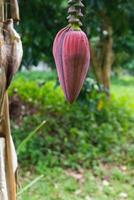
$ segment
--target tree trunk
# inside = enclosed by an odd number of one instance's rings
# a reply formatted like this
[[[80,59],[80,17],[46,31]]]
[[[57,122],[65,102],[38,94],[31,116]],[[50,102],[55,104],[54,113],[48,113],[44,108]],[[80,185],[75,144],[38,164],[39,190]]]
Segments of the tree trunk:
[[[104,88],[107,94],[109,93],[110,85],[110,79],[111,67],[113,63],[113,53],[112,49],[113,45],[112,30],[111,26],[108,26],[107,29],[108,35],[105,39],[104,37],[103,46],[103,60],[101,68],[102,70],[102,80]]]
[[[102,85],[103,84],[102,80],[102,76],[101,67],[99,61],[99,60],[96,54],[97,54],[95,50],[95,47],[94,49],[90,43],[91,60],[91,62],[94,72],[97,82]]]
[[[16,0],[10,0],[11,6],[11,18],[15,21],[19,21],[20,19],[19,10],[18,1]]]
[[[6,181],[8,196],[8,200],[16,200],[16,186],[15,173],[17,165],[17,159],[14,147],[11,136],[10,127],[9,114],[9,110],[8,97],[7,93],[5,93],[3,105],[1,114],[2,118],[2,120],[0,126],[0,137],[5,139],[5,167]]]
[[[2,184],[2,186],[0,183],[0,200],[16,200],[16,183],[15,174],[17,167],[17,158],[14,146],[11,135],[10,127],[9,110],[8,95],[6,90],[6,86],[8,82],[8,70],[10,71],[10,75],[14,75],[12,73],[12,67],[14,67],[14,73],[17,68],[18,63],[14,63],[12,62],[12,58],[14,58],[14,53],[12,49],[10,46],[9,42],[7,47],[7,41],[3,40],[3,31],[2,32],[1,30],[0,35],[0,87],[0,140],[2,145],[0,151],[0,156],[1,154],[0,161],[0,180]],[[7,6],[9,1],[5,0],[0,0],[0,28],[3,30],[3,25],[5,20],[9,19],[10,15],[12,15],[12,17],[16,22],[19,18],[19,16],[17,0],[14,0],[10,1],[9,12],[8,11]],[[15,58],[17,61],[21,58],[20,57],[19,52],[20,52],[20,50]],[[4,32],[9,34],[7,38],[11,35],[8,28],[8,32]],[[10,26],[11,30],[10,31],[13,32],[13,28],[11,27]],[[13,46],[13,42],[11,39],[11,43]],[[12,11],[11,8],[15,8]],[[9,57],[10,59],[10,65],[9,62]],[[19,59],[17,59],[17,56]],[[11,55],[10,53],[11,50]],[[3,190],[4,187],[4,192]]]
[[[4,20],[4,0],[0,0],[0,22],[3,22]]]
[[[105,23],[105,29],[103,29],[102,36],[100,37],[100,41],[96,48],[91,47],[91,61],[95,74],[96,79],[99,84],[102,85],[102,86],[104,90],[107,95],[108,96],[109,96],[110,82],[110,76],[111,68],[113,61],[113,53],[112,49],[113,45],[112,31],[112,27],[110,25],[106,25]]]
[[[0,138],[0,199],[3,200],[8,200],[8,195],[6,182],[6,178],[5,165],[5,138],[1,137]]]
[[[20,19],[19,10],[18,1],[16,0],[0,0],[0,22],[3,22],[8,19],[12,18],[14,21],[15,22],[19,21]]]

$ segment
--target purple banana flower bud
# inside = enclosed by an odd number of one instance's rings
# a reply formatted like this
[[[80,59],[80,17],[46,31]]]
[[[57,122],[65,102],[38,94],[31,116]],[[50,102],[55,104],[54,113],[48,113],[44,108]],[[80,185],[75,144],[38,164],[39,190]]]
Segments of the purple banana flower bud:
[[[90,57],[89,44],[86,34],[81,30],[80,26],[82,26],[81,20],[80,19],[83,15],[81,11],[82,7],[84,6],[82,2],[82,0],[68,0],[68,6],[69,4],[68,12],[69,16],[67,17],[69,24],[70,25],[66,27],[59,31],[54,41],[53,48],[53,53],[55,61],[59,79],[62,88],[66,97],[67,101],[71,103],[78,97],[88,71],[90,61]]]
[[[90,59],[89,44],[86,34],[81,30],[74,30],[71,28],[67,27],[58,32],[54,41],[53,48],[53,53],[57,69],[59,80],[62,88],[66,97],[67,101],[71,103],[78,97],[88,71]]]

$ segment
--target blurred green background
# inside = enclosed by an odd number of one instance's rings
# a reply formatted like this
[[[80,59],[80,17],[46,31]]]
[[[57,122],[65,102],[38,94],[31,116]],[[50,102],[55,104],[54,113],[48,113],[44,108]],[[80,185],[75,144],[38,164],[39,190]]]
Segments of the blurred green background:
[[[134,82],[134,1],[126,0],[84,0],[85,7],[83,10],[84,15],[83,20],[83,29],[86,33],[90,42],[91,56],[91,67],[78,100],[72,106],[66,102],[58,82],[52,52],[53,41],[56,34],[59,30],[67,25],[67,1],[63,0],[27,0],[29,1],[21,0],[20,5],[21,20],[20,25],[16,27],[22,38],[24,50],[24,55],[21,67],[19,72],[15,77],[9,90],[10,100],[10,111],[12,132],[17,150],[20,168],[20,182],[22,185],[18,192],[18,199],[29,200],[126,200],[134,200],[134,183],[133,179],[134,171]]]

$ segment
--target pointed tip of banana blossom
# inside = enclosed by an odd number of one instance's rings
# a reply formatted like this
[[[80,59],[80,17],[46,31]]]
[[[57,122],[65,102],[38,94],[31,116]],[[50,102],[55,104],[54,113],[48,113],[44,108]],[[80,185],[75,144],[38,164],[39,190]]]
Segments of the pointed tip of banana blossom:
[[[66,99],[69,104],[73,104],[76,100],[76,97],[72,97],[68,98],[66,96]]]

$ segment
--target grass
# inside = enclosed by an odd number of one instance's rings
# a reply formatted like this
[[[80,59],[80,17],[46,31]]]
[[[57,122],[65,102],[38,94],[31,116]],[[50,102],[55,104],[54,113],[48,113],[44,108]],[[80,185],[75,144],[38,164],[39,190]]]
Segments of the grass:
[[[46,168],[42,170],[40,174],[36,174],[29,172],[25,173],[21,175],[21,181],[22,185],[18,192],[18,200],[134,200],[134,183],[133,179],[134,173],[134,169],[130,169],[129,167],[125,166],[116,166],[112,165],[104,165],[94,166],[92,170],[87,170],[81,169],[77,171],[68,170],[60,168],[51,168],[53,169]],[[134,86],[133,88],[134,82],[134,78],[126,76],[125,77],[115,78],[112,79],[112,83],[111,92],[115,96],[116,100],[120,101],[120,99],[124,99],[123,106],[126,106],[132,110],[134,110]],[[36,79],[40,79],[40,75],[38,72],[37,74],[33,73],[30,77],[32,80]],[[50,75],[41,75],[44,80],[46,76],[51,81],[55,75],[51,75],[51,72]],[[44,175],[37,181],[36,181],[40,175]],[[22,73],[22,77],[26,76]]]
[[[119,99],[120,101],[120,98],[124,99],[125,105],[134,110],[134,100],[133,102],[134,96],[134,77],[126,76],[122,76],[124,77],[116,78],[112,79],[112,83],[111,92],[112,93],[115,95],[116,99]]]
[[[43,177],[40,181],[35,183],[30,189],[22,194],[21,197],[19,195],[18,198],[20,200],[126,200],[124,199],[133,200],[134,198],[134,183],[132,177],[134,174],[134,170],[129,170],[124,166],[117,167],[113,166],[98,166],[100,167],[95,167],[93,171],[87,170],[74,171],[61,169],[61,168],[48,169],[44,170]],[[36,177],[29,173],[23,180],[23,188],[31,181]]]

